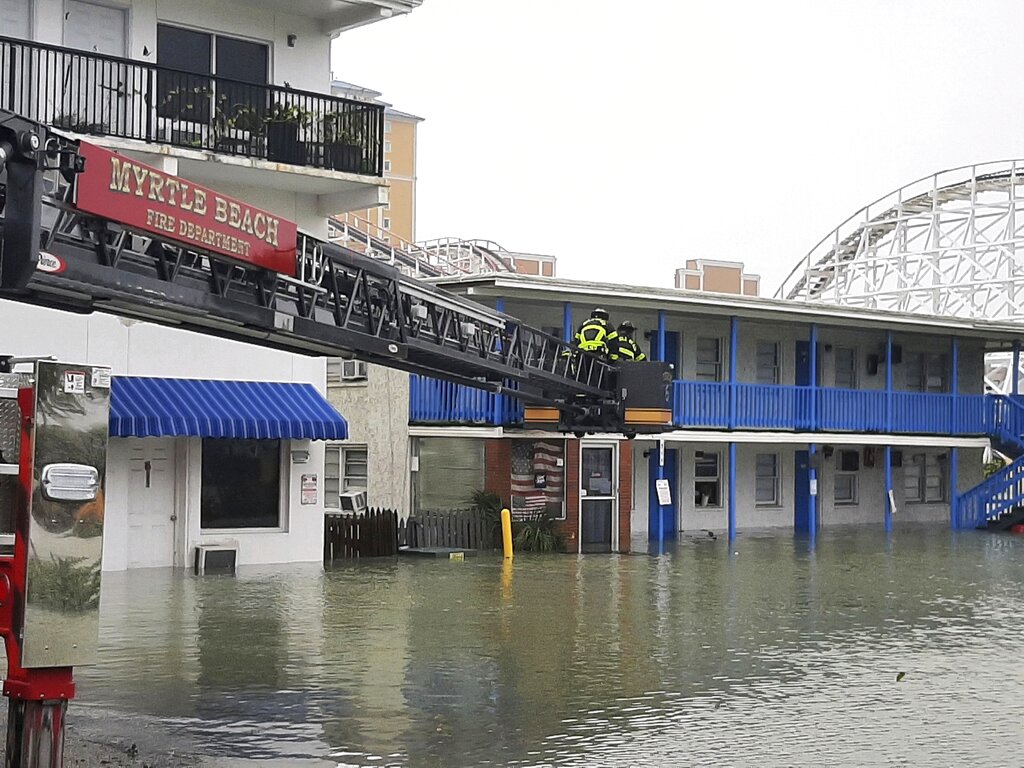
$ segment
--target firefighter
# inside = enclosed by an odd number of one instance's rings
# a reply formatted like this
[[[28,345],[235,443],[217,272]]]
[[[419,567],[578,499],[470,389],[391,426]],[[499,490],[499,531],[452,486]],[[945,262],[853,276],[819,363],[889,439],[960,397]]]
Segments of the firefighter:
[[[593,353],[603,357],[608,357],[618,336],[609,321],[609,314],[605,309],[595,308],[591,313],[590,318],[583,323],[577,331],[574,338],[576,349]]]
[[[610,358],[613,362],[638,362],[646,360],[646,355],[633,337],[636,329],[632,322],[627,320],[621,323],[618,327],[614,341],[609,342]]]

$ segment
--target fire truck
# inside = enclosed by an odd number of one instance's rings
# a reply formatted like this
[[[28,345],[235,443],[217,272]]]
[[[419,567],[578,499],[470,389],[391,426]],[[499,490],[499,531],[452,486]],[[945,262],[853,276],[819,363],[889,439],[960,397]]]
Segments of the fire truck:
[[[298,231],[295,224],[230,197],[0,109],[0,297],[80,313],[102,311],[304,354],[349,357],[521,398],[527,425],[576,433],[653,433],[670,427],[670,369],[657,361],[616,366],[507,315],[406,275],[393,266]],[[2,690],[10,701],[7,766],[62,766],[63,717],[74,691],[72,666],[92,662],[98,637],[98,602],[110,371],[106,368],[40,360],[20,374],[0,365],[0,436],[7,434],[7,455],[0,458],[0,548],[0,633],[4,637],[9,670]],[[46,568],[68,562],[95,579],[95,601],[88,594],[72,611],[47,590]]]

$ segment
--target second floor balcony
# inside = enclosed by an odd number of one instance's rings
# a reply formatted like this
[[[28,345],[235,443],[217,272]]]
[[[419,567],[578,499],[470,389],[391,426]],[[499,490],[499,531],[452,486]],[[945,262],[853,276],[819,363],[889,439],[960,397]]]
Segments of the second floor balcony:
[[[1000,398],[988,395],[871,390],[855,390],[820,387],[675,380],[673,384],[673,424],[680,429],[723,430],[770,430],[800,432],[834,432],[971,436],[992,435],[1004,418],[1000,410]],[[421,376],[411,376],[410,424],[512,426],[522,425],[523,406],[508,395],[499,395]]]
[[[0,36],[0,107],[73,133],[202,151],[303,168],[375,177],[383,177],[384,106],[268,84],[249,82],[168,68],[141,61]]]

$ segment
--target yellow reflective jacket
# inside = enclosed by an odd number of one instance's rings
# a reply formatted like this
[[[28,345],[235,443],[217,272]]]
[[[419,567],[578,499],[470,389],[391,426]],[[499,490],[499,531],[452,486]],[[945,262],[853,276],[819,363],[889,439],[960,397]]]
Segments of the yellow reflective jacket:
[[[583,323],[574,336],[577,349],[600,354],[608,354],[610,347],[618,337],[616,332],[605,320],[598,318],[591,318]]]
[[[616,338],[614,343],[609,345],[611,352],[610,357],[612,361],[621,362],[638,362],[646,360],[646,355],[636,341],[630,337],[616,334]]]

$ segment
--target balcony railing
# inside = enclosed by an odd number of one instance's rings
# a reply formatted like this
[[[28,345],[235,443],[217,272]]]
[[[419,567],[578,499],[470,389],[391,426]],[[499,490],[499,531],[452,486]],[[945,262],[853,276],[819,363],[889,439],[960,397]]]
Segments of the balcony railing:
[[[215,76],[194,74],[132,60],[0,36],[0,107],[79,134],[102,135],[248,157],[294,165],[377,176],[383,176],[384,106],[270,85],[248,83]]]
[[[674,381],[673,422],[680,427],[866,432],[920,434],[975,435],[989,434],[995,401],[983,395],[939,393],[888,392],[875,390],[851,390],[802,386],[761,385],[742,383]]]
[[[447,424],[501,426],[521,423],[523,418],[523,408],[521,403],[513,397],[413,374],[410,378],[410,424]]]

